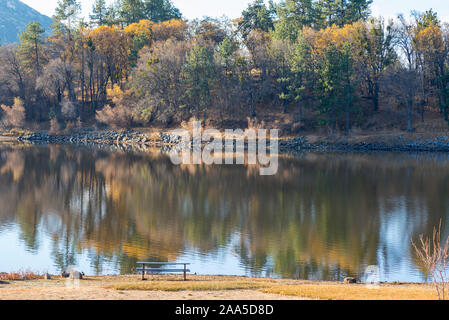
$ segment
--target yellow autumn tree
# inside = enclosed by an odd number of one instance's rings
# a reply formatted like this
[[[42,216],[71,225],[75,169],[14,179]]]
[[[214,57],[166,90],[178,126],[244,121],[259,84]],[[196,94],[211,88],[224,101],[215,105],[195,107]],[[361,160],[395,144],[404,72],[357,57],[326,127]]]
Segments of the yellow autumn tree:
[[[172,20],[161,22],[153,25],[153,37],[154,41],[165,41],[169,39],[174,39],[180,41],[185,40],[187,32],[187,27],[188,27],[186,22],[180,19],[172,19]]]

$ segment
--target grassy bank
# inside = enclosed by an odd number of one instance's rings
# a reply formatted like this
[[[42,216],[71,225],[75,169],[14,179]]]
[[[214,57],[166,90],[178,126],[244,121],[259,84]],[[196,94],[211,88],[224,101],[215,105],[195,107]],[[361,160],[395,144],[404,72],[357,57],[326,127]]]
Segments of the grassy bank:
[[[289,299],[358,300],[437,300],[436,293],[429,284],[382,284],[376,287],[372,287],[365,284],[346,284],[334,282],[321,282],[279,279],[254,278],[221,276],[207,276],[191,275],[185,283],[180,276],[172,275],[149,276],[149,280],[141,281],[138,275],[87,277],[79,282],[79,286],[69,280],[53,276],[51,280],[33,280],[11,281],[0,284],[0,299],[139,299],[143,300],[184,299]],[[73,290],[74,285],[77,290]]]

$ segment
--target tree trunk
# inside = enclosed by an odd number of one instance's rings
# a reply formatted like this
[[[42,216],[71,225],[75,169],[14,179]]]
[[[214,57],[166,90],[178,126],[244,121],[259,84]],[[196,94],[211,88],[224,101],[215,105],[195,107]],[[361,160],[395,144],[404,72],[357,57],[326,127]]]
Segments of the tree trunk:
[[[35,56],[36,66],[36,73],[37,77],[40,77],[40,65],[39,61],[38,46],[38,39],[36,38],[34,42],[35,52],[36,58]]]
[[[410,93],[409,94],[407,105],[407,131],[412,132],[414,131],[414,129],[412,125],[412,119],[413,101],[413,95],[414,94]]]
[[[251,118],[255,118],[256,116],[255,105],[255,101],[254,96],[253,89],[251,89],[250,98],[251,102],[250,100],[251,106]]]
[[[380,91],[379,85],[376,81],[374,84],[373,91],[373,103],[374,111],[377,112],[379,111],[379,89]]]
[[[345,111],[345,135],[348,136],[350,135],[350,122],[351,102],[351,85],[349,77],[346,81],[346,92]]]

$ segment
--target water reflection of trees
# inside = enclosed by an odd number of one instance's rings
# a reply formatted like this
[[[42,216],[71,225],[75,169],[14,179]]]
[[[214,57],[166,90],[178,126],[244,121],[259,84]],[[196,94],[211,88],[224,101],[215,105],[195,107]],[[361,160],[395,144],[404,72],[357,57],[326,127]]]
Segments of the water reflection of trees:
[[[244,166],[214,167],[174,166],[161,154],[131,154],[58,147],[0,147],[0,226],[14,222],[20,227],[22,239],[30,250],[39,251],[38,232],[51,234],[54,262],[61,269],[76,262],[78,253],[87,252],[94,270],[101,273],[104,262],[112,262],[123,272],[129,272],[135,265],[136,260],[147,259],[162,260],[175,259],[189,247],[206,254],[231,245],[232,239],[239,234],[239,241],[232,244],[243,266],[255,274],[266,272],[287,277],[336,279],[348,274],[358,275],[366,265],[377,264],[379,258],[401,260],[404,253],[381,250],[388,244],[383,231],[393,216],[405,215],[397,234],[410,252],[410,237],[431,230],[443,215],[447,216],[449,201],[446,195],[449,181],[449,162],[445,156],[403,156],[383,154],[371,155],[320,155],[308,154],[298,158],[282,159],[279,174],[274,177],[260,177],[257,168]]]

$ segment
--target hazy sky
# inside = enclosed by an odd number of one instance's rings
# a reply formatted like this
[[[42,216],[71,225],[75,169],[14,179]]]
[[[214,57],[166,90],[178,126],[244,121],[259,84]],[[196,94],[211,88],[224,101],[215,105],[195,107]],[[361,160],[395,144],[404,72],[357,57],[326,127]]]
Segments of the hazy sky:
[[[232,18],[238,17],[243,10],[251,0],[173,0],[173,2],[181,11],[184,16],[189,19],[205,16],[210,16],[214,17],[226,15]],[[409,14],[412,10],[423,11],[432,8],[439,13],[440,18],[449,22],[449,7],[446,0],[374,0],[372,11],[375,16],[393,17],[400,13]],[[47,15],[52,16],[58,0],[21,0],[30,6]],[[81,0],[85,16],[90,11],[94,0]],[[110,3],[114,0],[106,1]]]

